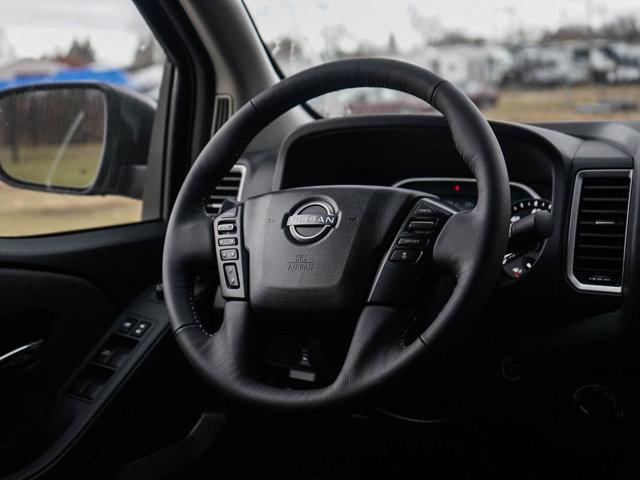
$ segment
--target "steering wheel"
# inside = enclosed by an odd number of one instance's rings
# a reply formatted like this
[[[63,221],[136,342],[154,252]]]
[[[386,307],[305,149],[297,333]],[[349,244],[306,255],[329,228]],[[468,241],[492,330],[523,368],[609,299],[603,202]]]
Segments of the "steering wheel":
[[[486,119],[469,99],[451,83],[416,65],[385,59],[352,59],[323,64],[285,79],[250,100],[215,134],[200,154],[183,183],[169,220],[163,255],[163,277],[165,298],[175,336],[187,359],[204,379],[237,403],[274,410],[303,411],[342,408],[369,397],[402,374],[423,366],[457,344],[490,296],[499,273],[508,237],[510,201],[508,174],[499,144]],[[286,111],[317,96],[353,87],[383,87],[407,93],[426,101],[443,114],[449,126],[458,152],[477,180],[478,196],[474,210],[458,213],[426,195],[404,189],[364,186],[334,186],[288,189],[253,197],[211,219],[203,208],[216,183],[226,174],[258,132]],[[259,356],[258,339],[264,319],[282,316],[302,323],[311,320],[329,323],[339,318],[352,318],[355,326],[347,352],[338,374],[328,385],[307,389],[280,388],[263,380],[258,373]],[[421,274],[436,268],[455,277],[455,286],[443,307],[431,322],[423,326],[407,310],[407,298]],[[194,281],[198,274],[218,267],[225,302],[222,324],[217,331],[210,331],[201,320],[194,299]]]

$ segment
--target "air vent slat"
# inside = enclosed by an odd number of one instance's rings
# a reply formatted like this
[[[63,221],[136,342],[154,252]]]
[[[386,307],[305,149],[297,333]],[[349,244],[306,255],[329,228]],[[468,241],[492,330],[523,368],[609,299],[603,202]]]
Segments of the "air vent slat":
[[[614,273],[618,272],[618,268],[604,268],[604,267],[597,270],[601,273]],[[589,268],[576,268],[575,271],[579,271],[592,273],[591,272],[593,271]]]
[[[619,239],[624,238],[624,234],[613,234],[591,233],[581,232],[577,235],[581,237],[596,238],[617,238]]]
[[[619,262],[623,259],[616,257],[593,256],[582,255],[576,256],[576,260],[600,261],[607,262]]]
[[[585,197],[584,199],[583,197],[583,202],[593,202],[614,203],[618,203],[623,202],[621,203],[626,204],[627,198],[625,197]]]
[[[225,201],[238,201],[241,196],[241,188],[245,170],[243,166],[237,165],[232,168],[228,174],[223,177],[221,181],[217,184],[212,193],[208,196],[208,200],[205,206],[205,212],[211,216],[217,216],[220,212],[220,210]]]
[[[595,209],[589,208],[591,209],[583,209],[581,213],[586,214],[622,214],[626,215],[626,208],[622,211],[618,209]]]
[[[610,185],[606,186],[600,185],[590,185],[588,186],[584,186],[584,190],[586,191],[603,190],[628,190],[628,187],[623,185]]]
[[[614,245],[592,244],[583,244],[579,243],[578,242],[577,247],[581,249],[592,249],[613,250],[623,250],[623,246],[619,245]]]
[[[608,227],[625,226],[626,222],[622,221],[608,220],[594,220],[590,221],[580,221],[579,224],[581,225],[588,226],[597,227],[601,229]]]
[[[233,113],[233,109],[232,98],[227,95],[219,95],[215,97],[214,112],[214,116],[212,124],[212,133],[216,133],[227,121]]]
[[[572,215],[573,235],[571,239],[572,245],[571,272],[577,282],[578,288],[589,290],[619,292],[621,288],[624,258],[624,250],[630,187],[630,172],[626,170],[613,170],[602,171],[592,170],[578,173]]]

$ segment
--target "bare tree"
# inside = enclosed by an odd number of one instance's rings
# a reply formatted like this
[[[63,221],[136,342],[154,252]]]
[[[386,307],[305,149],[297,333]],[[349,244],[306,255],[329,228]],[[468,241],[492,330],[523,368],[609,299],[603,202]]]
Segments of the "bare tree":
[[[435,16],[426,16],[419,12],[415,5],[410,4],[407,8],[411,27],[417,33],[420,38],[422,45],[428,45],[433,43],[443,36],[443,26],[439,17]]]

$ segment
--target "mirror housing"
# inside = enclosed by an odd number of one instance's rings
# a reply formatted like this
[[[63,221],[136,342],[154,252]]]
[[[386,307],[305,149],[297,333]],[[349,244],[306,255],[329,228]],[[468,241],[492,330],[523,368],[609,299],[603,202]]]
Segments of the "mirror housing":
[[[75,82],[43,83],[9,89],[0,92],[0,105],[11,96],[14,100],[21,95],[40,94],[34,97],[36,104],[34,108],[38,108],[38,97],[43,104],[47,101],[46,93],[50,92],[60,94],[60,90],[92,90],[100,93],[104,100],[104,119],[99,120],[104,123],[101,154],[94,179],[87,186],[51,185],[52,182],[40,183],[15,177],[7,172],[0,161],[0,179],[11,186],[41,191],[83,195],[121,195],[138,199],[142,197],[149,146],[155,111],[155,103],[149,99],[134,92],[100,82]],[[37,120],[56,122],[55,116],[41,116]],[[20,123],[24,125],[31,119],[20,118]],[[0,119],[0,128],[9,121]],[[47,107],[42,106],[45,113]],[[57,127],[52,124],[50,128]]]

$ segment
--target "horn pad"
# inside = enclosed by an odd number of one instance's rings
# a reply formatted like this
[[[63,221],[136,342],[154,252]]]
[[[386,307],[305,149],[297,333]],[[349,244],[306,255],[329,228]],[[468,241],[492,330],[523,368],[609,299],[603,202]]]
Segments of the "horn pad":
[[[401,223],[418,196],[409,191],[390,188],[343,187],[294,189],[270,193],[247,200],[244,206],[243,227],[245,248],[248,253],[249,298],[253,308],[257,313],[282,312],[313,314],[354,310],[362,307],[365,303],[378,268]]]

